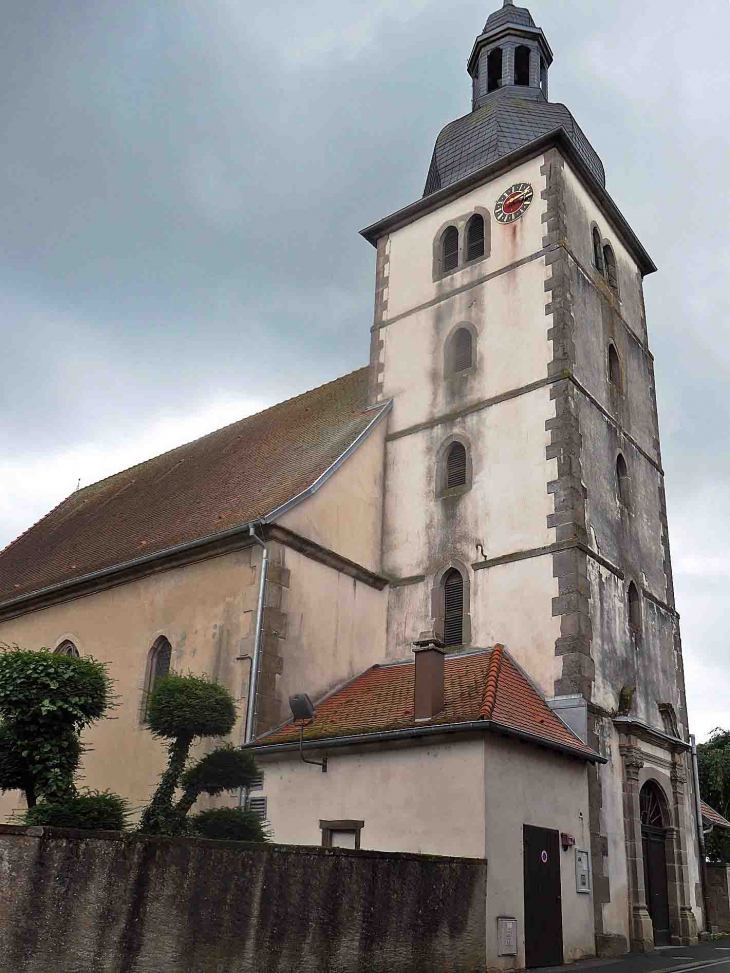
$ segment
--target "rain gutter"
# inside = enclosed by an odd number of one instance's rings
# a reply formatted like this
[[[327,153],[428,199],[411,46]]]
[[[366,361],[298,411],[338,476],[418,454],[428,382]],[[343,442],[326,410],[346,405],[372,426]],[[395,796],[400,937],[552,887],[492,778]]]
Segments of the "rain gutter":
[[[346,736],[304,741],[304,749],[333,749],[365,744],[390,742],[464,732],[493,732],[528,742],[575,757],[591,763],[608,763],[607,758],[594,752],[588,753],[580,748],[548,740],[544,737],[511,727],[493,720],[481,720],[448,724],[414,727],[397,730],[371,732]],[[257,755],[272,755],[300,750],[299,740],[291,743],[266,745],[261,743],[249,745]]]
[[[264,516],[229,529],[212,534],[105,568],[65,581],[59,582],[0,603],[0,613],[16,606],[20,608],[23,604],[106,577],[111,578],[118,574],[180,554],[196,550],[214,542],[236,537],[249,535],[253,527],[267,525],[318,491],[321,487],[371,433],[379,422],[392,408],[392,399],[376,407],[379,412],[341,455],[304,491]]]

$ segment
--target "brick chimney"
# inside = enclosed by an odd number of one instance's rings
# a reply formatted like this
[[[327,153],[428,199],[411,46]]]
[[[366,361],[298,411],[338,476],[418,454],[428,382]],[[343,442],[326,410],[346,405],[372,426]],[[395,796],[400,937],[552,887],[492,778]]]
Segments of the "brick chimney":
[[[424,632],[414,644],[415,666],[414,701],[414,715],[416,720],[429,720],[443,711],[444,707],[444,657],[446,653],[444,644],[431,632]]]

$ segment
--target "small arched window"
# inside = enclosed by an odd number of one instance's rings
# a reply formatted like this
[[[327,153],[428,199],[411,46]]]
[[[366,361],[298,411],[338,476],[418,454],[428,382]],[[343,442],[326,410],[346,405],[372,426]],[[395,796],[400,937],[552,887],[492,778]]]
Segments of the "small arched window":
[[[615,256],[610,245],[606,244],[603,251],[605,274],[610,285],[614,290],[618,290],[618,280]]]
[[[485,224],[483,216],[476,214],[470,220],[467,227],[467,260],[470,261],[484,257],[485,251]]]
[[[629,623],[632,628],[637,631],[641,629],[641,598],[636,584],[632,581],[629,585],[628,592],[628,601]]]
[[[529,86],[530,82],[530,48],[521,44],[515,50],[515,85],[525,86]]]
[[[488,53],[487,64],[487,89],[488,93],[496,90],[501,87],[502,83],[503,57],[501,48],[497,48]]]
[[[611,342],[608,347],[608,377],[609,381],[614,387],[620,391],[622,390],[621,369],[619,358],[614,344]]]
[[[451,226],[446,229],[443,237],[442,248],[442,261],[443,271],[447,272],[458,268],[459,248],[459,235],[456,227]]]
[[[630,479],[627,464],[622,454],[618,454],[616,465],[617,491],[619,501],[625,506],[628,507],[630,503]]]
[[[444,577],[443,585],[444,589],[444,644],[448,646],[457,646],[463,644],[464,591],[464,582],[460,572],[452,568]]]
[[[447,371],[451,373],[461,372],[470,368],[473,363],[473,341],[471,332],[466,328],[461,327],[457,330],[451,338],[447,366]]]
[[[455,441],[449,448],[446,460],[446,481],[445,485],[447,490],[457,487],[465,486],[467,481],[467,456],[465,446],[461,443]]]
[[[593,246],[593,259],[595,268],[602,274],[604,273],[603,267],[601,243],[601,238],[598,229],[594,227],[592,234]]]
[[[77,648],[73,642],[69,640],[65,640],[56,648],[54,654],[62,655],[68,657],[79,658],[80,654]]]
[[[142,711],[142,721],[146,720],[150,695],[158,681],[170,673],[172,648],[168,639],[162,636],[155,643],[149,652]]]

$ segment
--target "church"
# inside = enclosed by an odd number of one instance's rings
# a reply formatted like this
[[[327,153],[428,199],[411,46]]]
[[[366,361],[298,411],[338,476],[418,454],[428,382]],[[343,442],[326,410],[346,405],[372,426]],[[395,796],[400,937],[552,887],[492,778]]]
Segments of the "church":
[[[360,370],[76,492],[0,553],[0,642],[95,657],[108,663],[121,706],[86,737],[85,785],[116,790],[139,808],[149,799],[166,756],[144,725],[148,690],[168,671],[203,673],[227,686],[241,702],[235,742],[254,748],[261,778],[241,799],[269,820],[275,841],[487,859],[488,969],[511,970],[695,942],[706,925],[698,840],[703,825],[692,767],[679,623],[675,607],[652,355],[649,349],[642,281],[657,268],[607,190],[603,163],[567,107],[548,100],[553,51],[528,10],[505,0],[477,36],[468,60],[472,108],[438,135],[422,197],[361,231],[375,251],[375,306],[369,364]],[[21,805],[17,793],[0,801],[4,820]]]

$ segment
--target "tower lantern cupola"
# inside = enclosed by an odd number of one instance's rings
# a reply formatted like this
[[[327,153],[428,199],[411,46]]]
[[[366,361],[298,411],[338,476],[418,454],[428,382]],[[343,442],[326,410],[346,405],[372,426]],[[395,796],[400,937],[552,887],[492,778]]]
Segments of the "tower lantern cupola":
[[[503,7],[490,15],[482,32],[476,40],[468,64],[468,69],[473,85],[472,106],[474,111],[495,99],[507,88],[513,96],[548,100],[548,71],[553,59],[552,52],[542,30],[536,26],[529,10],[514,5],[513,0],[504,0]]]

